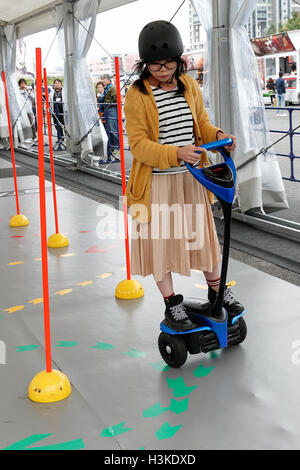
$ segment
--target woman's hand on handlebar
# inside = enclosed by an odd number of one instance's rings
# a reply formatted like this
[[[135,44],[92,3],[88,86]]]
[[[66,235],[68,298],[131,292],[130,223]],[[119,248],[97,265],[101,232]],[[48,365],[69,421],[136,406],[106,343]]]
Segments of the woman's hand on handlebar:
[[[228,146],[224,146],[224,149],[230,152],[234,151],[236,148],[237,141],[236,137],[230,134],[225,134],[221,131],[218,131],[217,134],[217,140],[222,140],[226,138],[231,138],[233,142],[232,145]]]
[[[200,157],[200,154],[195,151],[201,152],[206,150],[202,148],[195,146],[191,144],[183,147],[178,147],[177,154],[177,159],[191,164],[195,164],[199,161]]]

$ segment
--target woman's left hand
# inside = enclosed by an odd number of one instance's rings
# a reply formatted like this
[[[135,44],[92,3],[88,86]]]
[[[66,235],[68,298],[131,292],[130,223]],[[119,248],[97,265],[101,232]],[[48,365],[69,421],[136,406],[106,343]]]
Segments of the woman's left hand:
[[[224,134],[223,132],[219,131],[217,134],[217,140],[222,140],[226,138],[231,138],[233,141],[232,145],[224,146],[225,150],[226,150],[229,152],[231,152],[235,150],[237,141],[236,137],[230,134]]]

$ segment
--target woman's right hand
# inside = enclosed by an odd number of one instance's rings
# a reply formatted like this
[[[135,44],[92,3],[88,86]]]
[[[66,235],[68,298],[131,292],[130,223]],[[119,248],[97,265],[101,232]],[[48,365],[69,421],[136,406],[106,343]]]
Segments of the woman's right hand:
[[[178,147],[177,154],[177,159],[181,161],[184,161],[191,164],[196,164],[199,160],[201,155],[195,152],[197,151],[201,152],[206,150],[202,148],[195,146],[191,144],[183,147]]]

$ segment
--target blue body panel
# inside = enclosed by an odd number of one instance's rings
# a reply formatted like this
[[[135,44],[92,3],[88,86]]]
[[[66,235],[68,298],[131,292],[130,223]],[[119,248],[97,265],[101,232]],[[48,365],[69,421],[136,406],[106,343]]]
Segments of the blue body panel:
[[[181,332],[172,329],[166,325],[162,322],[161,321],[160,327],[161,331],[168,334],[172,335],[178,335],[194,333],[196,332],[208,330],[208,331],[212,329],[206,326],[200,326],[197,328],[191,330],[179,331]]]
[[[204,174],[202,169],[192,167],[190,164],[186,163],[187,167],[193,176],[205,187],[218,197],[227,202],[232,203],[234,199],[235,191],[236,175],[236,171],[235,166],[230,156],[227,155],[223,148],[223,146],[232,144],[232,139],[227,138],[222,140],[202,145],[201,147],[207,150],[218,150],[221,154],[224,159],[226,164],[230,169],[233,175],[233,181],[234,183],[232,188],[223,187],[213,183],[208,177]],[[213,168],[218,165],[214,165],[209,168]]]
[[[188,316],[193,322],[207,326],[215,333],[218,339],[220,347],[223,348],[227,347],[227,317],[226,315],[226,320],[224,322],[214,321],[210,318],[191,312],[188,312]]]

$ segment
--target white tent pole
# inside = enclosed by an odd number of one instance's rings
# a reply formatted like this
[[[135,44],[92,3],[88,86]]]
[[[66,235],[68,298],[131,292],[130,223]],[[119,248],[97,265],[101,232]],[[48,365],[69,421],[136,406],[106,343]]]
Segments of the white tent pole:
[[[64,0],[64,29],[65,51],[65,68],[67,88],[68,117],[70,128],[70,132],[69,149],[72,154],[80,154],[80,145],[75,146],[76,138],[78,141],[79,131],[79,126],[77,110],[75,104],[77,100],[76,99],[74,85],[74,59],[76,52],[75,24],[74,13],[74,4],[79,0]]]
[[[213,10],[213,29],[212,60],[213,74],[215,82],[215,94],[214,98],[215,106],[215,125],[223,129],[224,132],[228,133],[232,133],[231,106],[229,89],[230,91],[230,74],[229,51],[229,22],[230,0],[213,0],[212,6]]]

